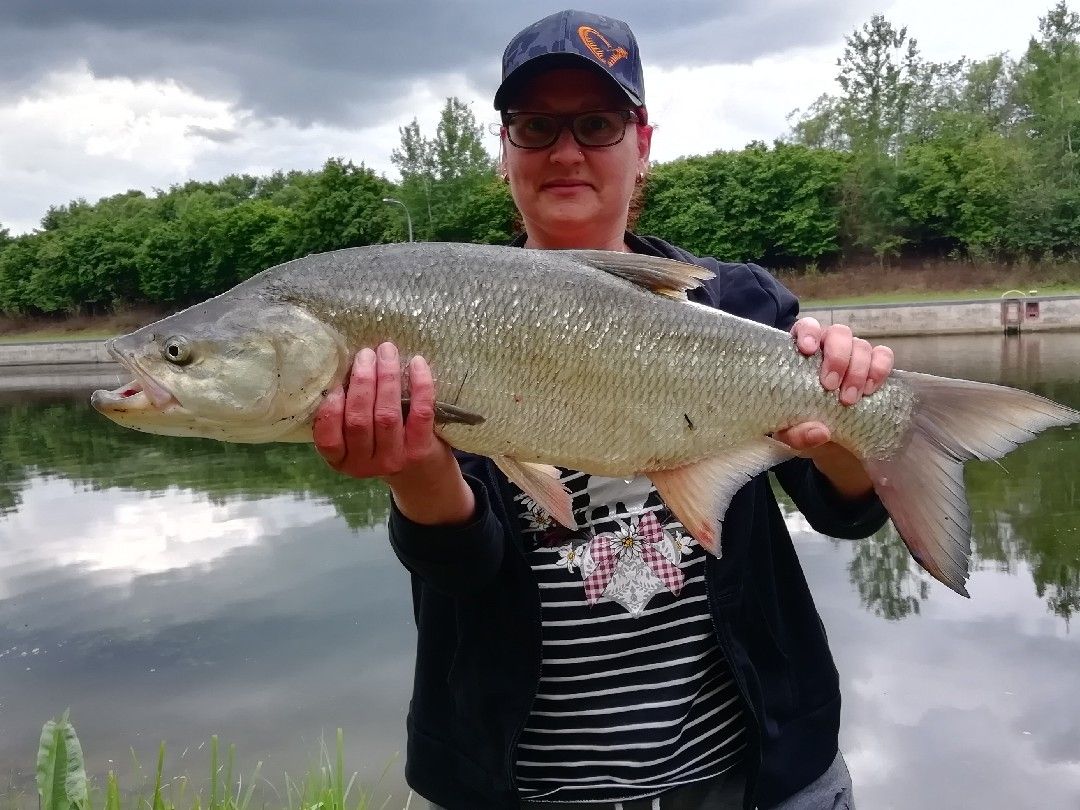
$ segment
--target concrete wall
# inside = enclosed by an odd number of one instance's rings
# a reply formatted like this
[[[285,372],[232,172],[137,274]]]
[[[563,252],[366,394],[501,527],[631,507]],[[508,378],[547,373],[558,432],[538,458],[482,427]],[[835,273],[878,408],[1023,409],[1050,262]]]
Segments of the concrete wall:
[[[84,341],[25,343],[0,343],[0,366],[24,366],[111,363],[112,359],[105,351],[103,339]]]
[[[1004,307],[1010,320],[1017,320],[1021,332],[1056,330],[1080,330],[1080,296],[1031,296],[1017,299],[992,299],[977,301],[946,301],[911,304],[888,304],[853,307],[803,308],[800,313],[817,318],[822,324],[845,323],[857,334],[864,337],[941,334],[1000,333],[1004,331]]]

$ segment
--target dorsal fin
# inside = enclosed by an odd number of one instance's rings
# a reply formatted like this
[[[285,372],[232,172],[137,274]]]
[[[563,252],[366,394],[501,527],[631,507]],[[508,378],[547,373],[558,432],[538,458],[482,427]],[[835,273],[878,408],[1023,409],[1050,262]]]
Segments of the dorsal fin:
[[[686,300],[686,292],[699,286],[701,281],[713,278],[714,274],[705,268],[692,264],[660,257],[613,251],[575,250],[571,252],[583,262],[599,270],[618,276],[658,294],[680,300]]]

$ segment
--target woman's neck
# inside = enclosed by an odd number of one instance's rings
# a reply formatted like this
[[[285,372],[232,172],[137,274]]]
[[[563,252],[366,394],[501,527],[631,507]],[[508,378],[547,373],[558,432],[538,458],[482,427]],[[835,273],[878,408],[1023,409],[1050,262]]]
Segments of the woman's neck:
[[[570,232],[562,230],[552,232],[544,230],[533,225],[526,224],[527,237],[524,246],[528,248],[557,250],[566,249],[585,249],[630,252],[625,242],[625,228],[617,227],[598,232],[594,229],[580,232]]]

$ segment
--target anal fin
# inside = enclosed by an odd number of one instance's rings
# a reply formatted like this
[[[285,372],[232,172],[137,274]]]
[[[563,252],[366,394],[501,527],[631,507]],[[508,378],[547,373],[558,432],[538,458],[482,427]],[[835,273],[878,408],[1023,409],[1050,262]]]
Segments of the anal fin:
[[[569,529],[576,529],[576,523],[572,509],[572,501],[569,491],[560,483],[558,470],[554,466],[516,460],[507,456],[494,456],[492,459],[505,476],[561,525]]]
[[[722,455],[707,458],[683,467],[667,470],[647,471],[648,475],[665,503],[692,536],[708,551],[719,556],[720,528],[730,502],[735,493],[754,477],[775,465],[792,457],[796,454],[789,446],[765,436],[724,451]]]

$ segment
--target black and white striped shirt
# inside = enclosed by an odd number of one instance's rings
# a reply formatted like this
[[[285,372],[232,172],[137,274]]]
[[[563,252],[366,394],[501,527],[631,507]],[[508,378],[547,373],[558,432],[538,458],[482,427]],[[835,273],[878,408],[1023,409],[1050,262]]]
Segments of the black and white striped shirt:
[[[738,765],[747,740],[742,706],[729,666],[717,644],[704,590],[705,551],[685,533],[644,477],[626,481],[563,471],[563,483],[571,490],[578,530],[573,533],[554,524],[526,495],[517,496],[530,562],[540,587],[543,625],[543,661],[538,694],[517,749],[517,780],[523,799],[558,802],[617,802],[653,796],[679,786],[717,775]],[[590,605],[585,585],[591,575],[596,602]],[[598,564],[606,556],[610,567]]]

